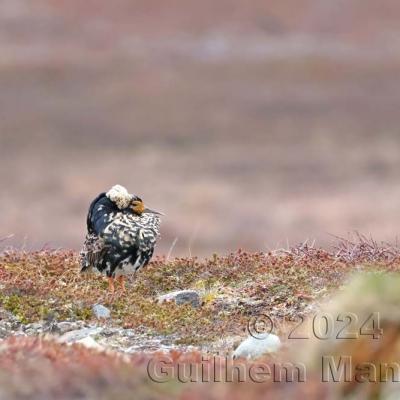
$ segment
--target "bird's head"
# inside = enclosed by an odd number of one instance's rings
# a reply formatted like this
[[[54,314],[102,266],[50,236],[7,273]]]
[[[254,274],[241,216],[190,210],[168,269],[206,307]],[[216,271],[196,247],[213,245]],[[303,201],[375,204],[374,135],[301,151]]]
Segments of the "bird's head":
[[[141,215],[144,213],[151,213],[159,215],[164,215],[163,213],[150,209],[146,207],[145,206],[142,200],[142,199],[135,195],[131,201],[129,208],[137,215]]]
[[[118,185],[114,185],[105,195],[121,210],[129,210],[138,215],[142,215],[144,213],[151,213],[160,215],[164,215],[162,213],[146,208],[141,198],[135,195],[130,194],[124,186]]]
[[[121,210],[127,208],[130,204],[132,200],[133,196],[128,192],[126,188],[120,185],[115,185],[106,193],[106,197],[113,203]]]

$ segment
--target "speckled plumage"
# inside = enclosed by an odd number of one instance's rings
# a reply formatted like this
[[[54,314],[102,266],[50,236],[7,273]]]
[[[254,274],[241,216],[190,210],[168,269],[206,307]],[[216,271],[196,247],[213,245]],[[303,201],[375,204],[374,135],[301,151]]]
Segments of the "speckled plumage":
[[[87,234],[81,254],[81,272],[94,268],[106,275],[113,278],[134,273],[147,264],[152,257],[159,233],[160,218],[158,214],[150,212],[135,213],[131,207],[132,201],[141,201],[141,199],[128,193],[125,188],[118,185],[112,188],[109,192],[100,194],[90,206],[87,218]]]

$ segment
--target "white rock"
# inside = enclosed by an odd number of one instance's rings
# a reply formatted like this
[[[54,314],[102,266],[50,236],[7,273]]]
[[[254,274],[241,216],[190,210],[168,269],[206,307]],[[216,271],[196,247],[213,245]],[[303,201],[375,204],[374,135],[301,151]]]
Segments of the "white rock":
[[[100,327],[93,327],[91,328],[85,328],[77,330],[75,330],[67,332],[58,338],[59,342],[72,343],[78,342],[81,340],[94,335],[98,334],[104,329]]]
[[[239,358],[256,359],[264,355],[269,353],[273,353],[279,350],[281,346],[281,342],[279,337],[273,334],[259,334],[261,335],[248,336],[236,349],[233,354],[233,358]]]
[[[55,332],[60,334],[61,335],[65,334],[67,332],[75,330],[79,330],[80,326],[81,327],[79,322],[62,321],[56,324],[52,327],[52,332]]]
[[[84,345],[85,347],[99,350],[103,350],[105,348],[99,344],[90,336],[89,336],[74,342],[76,343]]]
[[[101,304],[96,304],[92,306],[92,310],[94,314],[97,319],[107,319],[111,317],[111,313],[109,309]]]
[[[176,305],[186,304],[190,304],[196,308],[200,306],[200,297],[198,293],[194,290],[180,290],[160,295],[157,299],[159,303],[166,301],[175,301]]]

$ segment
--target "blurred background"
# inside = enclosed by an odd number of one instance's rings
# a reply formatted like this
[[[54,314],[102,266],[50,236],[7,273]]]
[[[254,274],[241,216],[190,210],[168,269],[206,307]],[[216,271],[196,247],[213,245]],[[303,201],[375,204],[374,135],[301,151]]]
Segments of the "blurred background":
[[[142,197],[150,207],[166,212],[158,254],[167,253],[177,238],[172,255],[209,255],[214,251],[226,253],[239,247],[256,250],[280,247],[310,238],[325,246],[332,240],[330,234],[344,235],[355,229],[379,239],[394,241],[400,229],[400,2],[396,0],[172,0],[168,1],[144,0],[0,0],[0,237],[15,235],[4,243],[31,248],[46,246],[79,249],[85,233],[85,216],[91,199],[117,182]]]

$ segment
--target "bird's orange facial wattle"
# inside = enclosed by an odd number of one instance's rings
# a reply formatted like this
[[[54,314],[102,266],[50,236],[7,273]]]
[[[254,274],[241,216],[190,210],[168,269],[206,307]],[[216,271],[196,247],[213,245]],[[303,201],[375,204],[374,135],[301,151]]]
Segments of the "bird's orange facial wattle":
[[[131,207],[132,209],[135,213],[140,215],[145,211],[145,207],[143,201],[139,200],[134,200],[133,202],[132,200]]]

